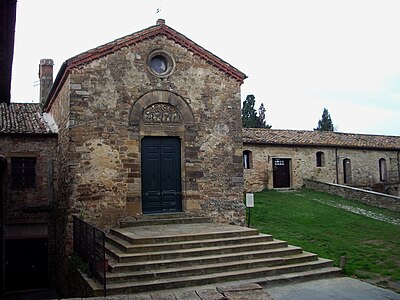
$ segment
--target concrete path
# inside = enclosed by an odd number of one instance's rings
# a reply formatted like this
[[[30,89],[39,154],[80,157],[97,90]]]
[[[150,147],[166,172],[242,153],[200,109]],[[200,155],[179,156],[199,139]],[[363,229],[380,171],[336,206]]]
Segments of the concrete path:
[[[290,300],[294,299],[299,300],[366,300],[400,300],[400,294],[371,285],[348,277],[343,277],[339,278],[336,278],[317,280],[309,282],[295,284],[264,289],[276,300]]]
[[[160,291],[140,294],[90,298],[83,298],[82,300],[175,300],[400,300],[400,294],[387,290],[347,277],[342,277],[317,280],[274,287],[263,287],[255,283],[241,282],[226,283],[218,285],[212,285],[164,291]],[[81,300],[80,298],[74,298],[74,300]]]
[[[85,298],[74,298],[74,300],[133,300],[290,300],[395,300],[400,300],[400,294],[387,290],[347,277],[340,277],[310,281],[302,283],[296,283],[283,286],[271,287],[263,287],[254,283],[244,283],[239,282],[188,288],[131,295],[122,295],[105,297]],[[47,294],[42,292],[40,293],[34,293],[20,294],[6,297],[7,300],[20,300],[57,299],[53,292]]]

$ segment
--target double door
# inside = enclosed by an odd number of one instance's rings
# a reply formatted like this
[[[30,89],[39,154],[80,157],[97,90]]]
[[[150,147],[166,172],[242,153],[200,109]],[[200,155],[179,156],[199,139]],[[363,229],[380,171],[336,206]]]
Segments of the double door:
[[[143,137],[141,144],[141,153],[142,165],[141,169],[142,179],[142,211],[147,214],[156,213],[169,213],[182,211],[181,175],[181,153],[180,139],[176,137]]]

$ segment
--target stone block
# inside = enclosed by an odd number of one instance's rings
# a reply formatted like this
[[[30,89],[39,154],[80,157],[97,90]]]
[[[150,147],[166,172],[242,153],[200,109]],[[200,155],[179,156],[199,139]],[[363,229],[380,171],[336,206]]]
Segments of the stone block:
[[[199,296],[198,296],[194,290],[189,290],[191,291],[186,291],[176,292],[174,293],[176,298],[176,300],[200,300]]]
[[[196,292],[200,299],[203,300],[226,300],[225,296],[224,296],[215,289],[197,289]]]
[[[249,290],[245,291],[238,291],[226,292],[224,293],[225,299],[230,300],[261,300],[259,299],[266,300],[274,300],[274,299],[271,295],[266,292],[262,290]]]
[[[151,296],[152,300],[176,300],[175,295],[171,292],[158,292],[156,293],[152,293]]]
[[[73,90],[80,90],[82,88],[81,84],[70,84],[70,89]]]
[[[141,202],[133,201],[131,202],[127,202],[126,205],[126,213],[133,216],[137,214],[141,214],[142,212],[142,207]]]
[[[186,209],[189,211],[198,211],[200,210],[200,206],[198,201],[192,199],[188,199],[187,201],[186,199]]]

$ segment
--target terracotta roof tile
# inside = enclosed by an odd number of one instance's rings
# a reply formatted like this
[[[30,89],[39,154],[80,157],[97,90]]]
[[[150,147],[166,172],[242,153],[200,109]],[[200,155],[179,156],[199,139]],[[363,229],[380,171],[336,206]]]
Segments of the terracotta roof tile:
[[[363,134],[344,133],[336,132],[307,131],[301,130],[279,130],[271,129],[245,128],[243,131],[243,142],[253,144],[287,145],[304,146],[319,146],[338,147],[382,149],[400,150],[400,136],[369,135]]]
[[[5,103],[0,103],[0,134],[49,134],[53,133],[48,125],[44,120],[41,111],[40,104],[36,103],[12,103],[8,105]]]

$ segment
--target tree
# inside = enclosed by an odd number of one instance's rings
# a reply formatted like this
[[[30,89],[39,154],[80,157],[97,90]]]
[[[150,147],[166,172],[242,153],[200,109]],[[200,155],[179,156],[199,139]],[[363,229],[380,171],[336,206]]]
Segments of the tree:
[[[263,104],[261,104],[257,114],[256,110],[254,109],[255,103],[255,96],[253,95],[248,95],[243,103],[242,112],[242,124],[244,128],[271,128],[271,126],[266,124],[265,117],[265,108]]]
[[[254,110],[255,100],[255,96],[253,95],[247,95],[246,99],[243,103],[242,112],[242,124],[244,128],[255,128],[257,125],[257,113],[255,109]]]
[[[258,111],[257,122],[257,128],[265,128],[270,129],[272,127],[271,125],[267,125],[265,119],[265,114],[266,110],[262,102],[261,104]]]
[[[324,131],[335,131],[333,123],[331,119],[331,117],[328,111],[328,109],[324,108],[323,112],[322,117],[318,122],[318,126],[313,130]]]

